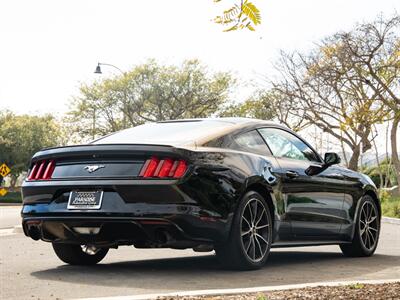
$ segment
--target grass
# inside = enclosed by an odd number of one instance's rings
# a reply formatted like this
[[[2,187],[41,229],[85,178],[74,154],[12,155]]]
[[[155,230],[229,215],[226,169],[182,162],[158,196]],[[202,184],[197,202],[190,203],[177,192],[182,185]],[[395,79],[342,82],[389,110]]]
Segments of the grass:
[[[19,192],[9,192],[4,196],[0,196],[0,203],[20,203],[22,202],[21,193]]]
[[[386,199],[381,202],[382,210],[382,214],[385,216],[389,217],[400,218],[400,197],[392,197],[387,199]]]

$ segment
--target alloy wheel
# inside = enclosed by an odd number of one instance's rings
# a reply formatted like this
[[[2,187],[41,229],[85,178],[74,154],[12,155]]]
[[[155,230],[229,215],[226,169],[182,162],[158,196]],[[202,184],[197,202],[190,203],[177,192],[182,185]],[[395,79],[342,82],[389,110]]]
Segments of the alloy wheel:
[[[270,222],[268,213],[264,203],[258,199],[252,198],[247,203],[242,214],[240,227],[241,229],[241,237],[242,245],[248,259],[254,262],[257,262],[263,259],[269,248],[269,230]]]
[[[361,240],[363,245],[366,249],[371,250],[375,247],[378,239],[379,228],[378,221],[378,214],[376,209],[374,205],[370,202],[366,202],[362,205],[359,223],[359,229]]]

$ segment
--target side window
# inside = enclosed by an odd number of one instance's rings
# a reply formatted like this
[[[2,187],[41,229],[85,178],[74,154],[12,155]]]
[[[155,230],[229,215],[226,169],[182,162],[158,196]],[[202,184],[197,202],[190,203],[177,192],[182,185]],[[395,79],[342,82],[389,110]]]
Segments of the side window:
[[[284,130],[279,129],[275,128],[262,128],[258,130],[270,148],[274,156],[308,161],[315,161],[320,162],[320,160],[315,152],[308,146],[302,141],[294,135]]]
[[[253,130],[248,132],[242,133],[233,137],[233,142],[231,143],[230,148],[241,151],[244,151],[253,153],[261,155],[271,155],[271,154],[268,147],[260,135],[256,130]]]

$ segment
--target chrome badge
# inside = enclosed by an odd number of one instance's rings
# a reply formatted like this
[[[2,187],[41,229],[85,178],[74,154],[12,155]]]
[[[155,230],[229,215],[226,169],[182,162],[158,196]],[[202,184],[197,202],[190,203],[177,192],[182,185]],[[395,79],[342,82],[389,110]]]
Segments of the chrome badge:
[[[105,168],[105,166],[103,165],[88,165],[84,167],[84,170],[86,170],[90,173],[92,173],[98,170],[98,169]]]

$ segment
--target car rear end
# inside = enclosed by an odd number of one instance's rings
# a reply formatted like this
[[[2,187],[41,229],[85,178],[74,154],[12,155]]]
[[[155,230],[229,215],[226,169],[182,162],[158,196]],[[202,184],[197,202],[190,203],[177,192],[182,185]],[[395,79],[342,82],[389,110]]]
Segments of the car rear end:
[[[22,187],[23,202],[22,217],[24,233],[34,239],[57,243],[68,243],[101,247],[116,247],[120,245],[134,245],[138,247],[169,247],[173,248],[206,247],[226,238],[227,232],[226,222],[228,217],[223,208],[208,198],[214,196],[208,191],[210,183],[202,180],[202,175],[197,171],[201,166],[202,153],[172,146],[158,145],[112,144],[89,144],[85,145],[48,149],[36,153],[32,159],[27,178]]]

